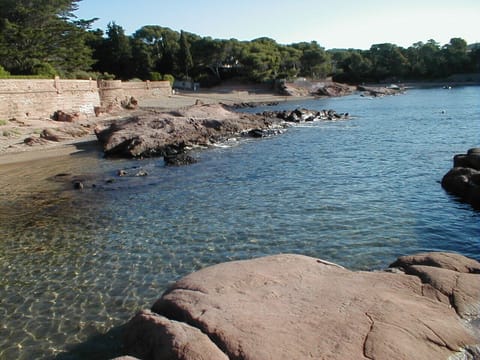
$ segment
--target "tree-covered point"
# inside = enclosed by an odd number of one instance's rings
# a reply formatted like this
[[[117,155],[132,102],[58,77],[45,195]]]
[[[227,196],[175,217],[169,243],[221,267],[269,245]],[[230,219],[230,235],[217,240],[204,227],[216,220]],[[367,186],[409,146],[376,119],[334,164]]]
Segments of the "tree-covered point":
[[[59,75],[64,77],[95,76],[111,76],[126,80],[135,78],[157,80],[168,74],[177,78],[190,79],[209,85],[234,77],[260,82],[301,77],[321,79],[329,75],[339,81],[355,83],[368,81],[441,79],[453,74],[480,72],[480,45],[469,45],[462,38],[452,38],[449,43],[442,46],[434,40],[418,42],[407,48],[403,48],[390,43],[372,45],[369,50],[343,49],[326,50],[315,41],[296,43],[287,45],[279,44],[273,39],[263,37],[249,41],[239,41],[235,39],[214,39],[155,25],[144,26],[131,35],[127,35],[121,26],[113,22],[108,25],[106,32],[90,29],[94,19],[86,20],[77,19],[74,14],[82,0],[0,0],[0,67],[5,68],[3,74],[22,75],[38,74],[48,76]]]

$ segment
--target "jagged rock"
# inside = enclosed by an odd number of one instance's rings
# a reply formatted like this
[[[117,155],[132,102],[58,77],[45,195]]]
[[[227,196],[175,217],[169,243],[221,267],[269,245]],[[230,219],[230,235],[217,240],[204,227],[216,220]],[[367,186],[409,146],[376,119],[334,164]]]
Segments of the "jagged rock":
[[[468,150],[467,154],[463,154],[455,155],[453,159],[454,166],[442,179],[442,187],[448,192],[459,197],[462,200],[470,204],[476,209],[480,209],[480,148],[473,148]]]
[[[352,87],[349,86],[349,85],[337,83],[325,83],[318,87],[316,87],[314,91],[315,95],[323,96],[334,97],[344,96],[352,93],[353,92]]]
[[[121,107],[122,107],[128,110],[133,110],[138,108],[138,100],[134,97],[129,97],[131,98],[126,97],[125,99],[121,101]]]
[[[255,138],[261,138],[279,135],[283,133],[281,129],[254,129],[247,132],[247,136]]]
[[[61,110],[57,110],[53,115],[52,118],[53,120],[61,122],[75,122],[80,120],[84,120],[86,118],[85,116],[78,112],[70,112],[72,113],[65,112]]]
[[[107,128],[96,128],[95,132],[99,141],[103,146],[105,154],[111,156],[134,157],[166,156],[171,155],[171,149],[179,149],[178,153],[183,152],[185,148],[196,145],[207,146],[215,142],[220,141],[234,134],[238,134],[243,131],[255,128],[265,129],[275,126],[275,120],[258,115],[237,113],[229,110],[218,104],[209,104],[207,105],[196,105],[167,113],[148,112],[114,123]]]
[[[353,272],[334,264],[306,256],[285,254],[251,260],[230,262],[209,267],[184,277],[170,287],[152,307],[152,312],[145,312],[133,318],[127,327],[125,344],[129,354],[146,359],[196,359],[197,352],[177,354],[175,350],[201,345],[201,355],[205,358],[256,359],[447,359],[453,355],[468,357],[478,352],[480,340],[471,327],[460,318],[448,301],[448,288],[462,298],[468,313],[479,297],[467,290],[466,283],[480,283],[480,274],[473,272],[458,272],[464,269],[478,269],[479,263],[457,255],[445,268],[429,266],[433,264],[443,266],[446,255],[424,254],[411,261],[397,262],[396,266],[413,269],[423,278],[396,272]],[[451,287],[451,274],[460,279],[461,291]],[[197,330],[207,336],[200,341],[185,333]],[[432,295],[434,290],[440,293],[440,300]],[[162,350],[167,355],[157,356]]]
[[[292,111],[266,111],[260,114],[260,115],[272,118],[278,118],[288,122],[298,123],[305,122],[324,120],[331,120],[348,119],[350,114],[346,113],[338,114],[335,110],[325,110],[317,111],[306,109],[300,109],[298,108]]]

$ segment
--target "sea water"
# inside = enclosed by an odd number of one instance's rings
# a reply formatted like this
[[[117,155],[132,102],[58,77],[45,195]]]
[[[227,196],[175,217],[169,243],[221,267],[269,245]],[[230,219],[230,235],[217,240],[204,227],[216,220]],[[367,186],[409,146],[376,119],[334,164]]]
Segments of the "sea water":
[[[454,251],[480,260],[480,213],[446,193],[440,186],[441,177],[452,167],[452,156],[480,145],[480,87],[460,87],[451,89],[410,89],[403,95],[380,98],[361,97],[357,94],[347,97],[282,103],[275,107],[248,109],[254,111],[306,108],[350,113],[350,120],[312,122],[290,127],[283,135],[262,139],[232,139],[220,147],[193,152],[199,163],[183,167],[165,167],[162,159],[134,160],[105,160],[96,152],[0,167],[0,359],[105,359],[119,354],[119,329],[138,309],[150,307],[168,286],[180,277],[205,266],[236,259],[246,259],[278,253],[304,254],[335,262],[354,270],[383,269],[401,255],[424,251]],[[86,178],[84,190],[73,190],[69,175]],[[118,169],[126,169],[128,176],[117,177]],[[149,176],[135,176],[141,170]]]

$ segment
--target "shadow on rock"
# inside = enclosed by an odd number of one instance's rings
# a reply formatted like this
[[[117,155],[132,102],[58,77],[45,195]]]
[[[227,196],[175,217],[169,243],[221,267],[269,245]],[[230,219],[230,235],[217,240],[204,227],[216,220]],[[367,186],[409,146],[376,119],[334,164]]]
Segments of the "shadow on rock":
[[[480,148],[473,148],[468,150],[467,154],[461,154],[455,155],[453,159],[454,167],[442,178],[442,186],[447,192],[460,198],[460,200],[471,205],[475,209],[480,210]]]

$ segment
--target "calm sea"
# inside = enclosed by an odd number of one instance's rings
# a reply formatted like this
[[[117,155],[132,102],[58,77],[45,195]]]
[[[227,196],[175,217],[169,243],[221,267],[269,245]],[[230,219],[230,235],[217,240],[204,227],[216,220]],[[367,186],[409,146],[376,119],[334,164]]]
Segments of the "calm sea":
[[[105,159],[93,152],[0,168],[0,359],[106,359],[118,351],[118,326],[126,322],[138,309],[150,307],[170,283],[182,276],[211,264],[278,253],[300,253],[332,261],[353,269],[382,269],[401,255],[434,250],[455,251],[480,260],[480,213],[445,193],[438,182],[451,167],[453,155],[480,146],[480,87],[460,87],[451,89],[409,90],[405,95],[372,99],[358,96],[284,103],[267,110],[301,107],[349,112],[353,118],[347,121],[307,123],[292,127],[283,135],[259,140],[233,140],[213,149],[194,152],[200,163],[185,167],[165,168],[161,159],[138,161]],[[58,173],[87,175],[86,188],[81,191],[71,190],[71,185],[53,178]],[[125,169],[133,176],[116,177],[117,169]],[[133,177],[140,169],[149,173],[144,177]]]

